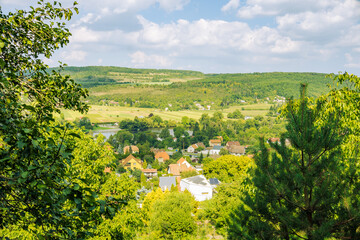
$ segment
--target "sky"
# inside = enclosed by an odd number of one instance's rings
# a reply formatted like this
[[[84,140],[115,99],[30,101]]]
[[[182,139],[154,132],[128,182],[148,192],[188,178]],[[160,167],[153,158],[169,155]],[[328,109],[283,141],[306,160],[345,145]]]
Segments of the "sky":
[[[77,0],[80,13],[72,18],[67,24],[72,34],[69,44],[54,54],[51,59],[43,59],[50,66],[57,66],[59,60],[71,66],[116,66],[136,68],[175,69],[193,70],[209,73],[288,72],[312,72],[331,73],[346,72],[360,75],[360,1],[355,0],[197,0]],[[12,11],[16,9],[28,9],[30,5],[36,6],[36,0],[0,0],[3,12]],[[67,0],[60,0],[64,7],[71,6],[73,1]]]

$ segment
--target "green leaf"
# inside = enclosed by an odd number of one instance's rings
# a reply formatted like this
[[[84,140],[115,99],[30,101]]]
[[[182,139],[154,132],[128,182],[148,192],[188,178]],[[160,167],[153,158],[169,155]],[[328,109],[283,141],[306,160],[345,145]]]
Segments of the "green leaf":
[[[77,138],[81,138],[79,134],[71,132],[70,134],[69,132],[69,135]]]
[[[23,178],[27,178],[27,177],[29,174],[29,172],[27,171],[23,172],[21,174],[22,179]]]

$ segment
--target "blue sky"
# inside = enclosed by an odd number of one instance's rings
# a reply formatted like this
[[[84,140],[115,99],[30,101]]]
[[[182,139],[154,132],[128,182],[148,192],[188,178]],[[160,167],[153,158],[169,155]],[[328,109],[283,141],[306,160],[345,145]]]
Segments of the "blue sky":
[[[205,73],[229,73],[282,71],[335,73],[339,71],[360,74],[360,2],[356,0],[305,0],[299,1],[289,0],[122,0],[78,0],[80,13],[67,23],[73,35],[69,45],[55,53],[51,59],[43,59],[51,66],[55,66],[59,60],[73,66],[105,65],[140,68],[183,69],[201,71]],[[0,0],[3,11],[12,11],[16,9],[26,9],[30,5],[36,5],[36,0]],[[63,6],[71,6],[72,0],[62,0]]]

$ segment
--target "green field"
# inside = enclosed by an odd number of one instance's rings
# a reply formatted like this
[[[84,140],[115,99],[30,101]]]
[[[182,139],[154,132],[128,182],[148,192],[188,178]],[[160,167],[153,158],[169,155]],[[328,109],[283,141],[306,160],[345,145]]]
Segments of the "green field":
[[[83,115],[77,112],[65,110],[62,111],[66,120],[73,121],[77,118],[85,116],[90,118],[91,122],[97,123],[116,122],[120,121],[124,119],[133,119],[136,117],[144,116],[145,117],[152,113],[155,115],[159,115],[162,119],[167,120],[171,120],[180,121],[183,116],[187,116],[196,120],[200,119],[201,115],[205,113],[211,115],[216,111],[214,110],[207,111],[207,110],[202,111],[198,110],[170,111],[161,110],[152,108],[140,108],[130,107],[112,106],[108,106],[90,105],[90,109],[88,113]],[[265,116],[267,113],[271,105],[264,103],[259,104],[253,104],[241,106],[233,106],[224,110],[220,110],[224,115],[225,118],[228,113],[232,112],[238,109],[246,116],[250,116],[252,117],[260,115],[261,116]]]

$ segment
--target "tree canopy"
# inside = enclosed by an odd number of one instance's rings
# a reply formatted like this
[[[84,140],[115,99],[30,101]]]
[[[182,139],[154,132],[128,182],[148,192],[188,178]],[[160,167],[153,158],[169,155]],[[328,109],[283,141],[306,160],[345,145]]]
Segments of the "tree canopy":
[[[358,157],[344,154],[341,146],[349,131],[339,124],[343,116],[335,112],[324,114],[329,106],[323,99],[315,100],[308,98],[305,93],[306,87],[302,85],[300,101],[290,100],[284,112],[288,121],[286,134],[281,138],[281,143],[270,143],[272,151],[270,153],[263,140],[261,142],[261,152],[256,158],[256,164],[251,181],[254,187],[254,194],[247,193],[242,199],[244,203],[239,208],[232,216],[230,223],[229,234],[231,239],[291,239],[299,237],[305,239],[323,239],[333,237],[355,239],[359,238],[358,228],[360,221],[358,191],[359,185],[357,169]],[[291,146],[285,145],[285,138],[291,142]]]
[[[93,232],[93,228],[105,218],[110,217],[130,199],[132,194],[119,189],[127,197],[105,189],[111,185],[112,178],[104,173],[104,168],[111,165],[114,159],[110,146],[104,143],[101,137],[95,142],[91,137],[73,128],[70,124],[58,124],[54,118],[54,113],[60,113],[60,108],[75,110],[82,112],[87,111],[88,106],[81,100],[89,94],[68,76],[61,75],[60,69],[49,71],[47,66],[40,58],[50,58],[55,50],[66,45],[69,41],[70,33],[64,21],[71,19],[73,12],[77,12],[76,2],[68,8],[63,8],[59,2],[49,3],[40,0],[37,7],[31,7],[30,11],[18,10],[16,12],[4,13],[0,10],[0,120],[0,231],[2,236],[10,229],[24,229],[24,231],[33,231],[37,238],[45,237],[58,238],[83,238]]]

